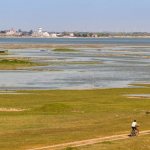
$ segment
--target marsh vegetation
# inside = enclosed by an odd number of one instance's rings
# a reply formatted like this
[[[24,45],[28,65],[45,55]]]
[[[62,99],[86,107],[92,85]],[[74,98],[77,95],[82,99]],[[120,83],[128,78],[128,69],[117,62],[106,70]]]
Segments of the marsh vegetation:
[[[69,48],[55,48],[57,49],[53,49],[53,51],[58,52],[76,52],[77,50]]]
[[[145,112],[149,111],[150,106],[149,99],[142,98],[139,102],[138,98],[131,99],[123,95],[134,94],[149,94],[150,88],[148,87],[142,88],[137,88],[105,89],[95,90],[67,90],[27,91],[16,91],[22,94],[11,94],[1,94],[0,101],[0,106],[2,111],[0,111],[0,118],[1,126],[0,131],[1,135],[0,142],[0,147],[4,150],[14,150],[31,148],[68,142],[98,137],[108,136],[113,135],[125,133],[128,134],[130,131],[130,124],[133,119],[136,118],[141,126],[141,130],[149,130],[150,122],[148,121],[149,115]],[[111,144],[105,144],[104,142],[103,146],[106,145],[106,148],[109,150]],[[10,108],[13,110],[25,110],[23,111],[4,111],[6,110],[10,110]],[[114,144],[114,149],[120,144],[118,143]]]
[[[38,63],[34,63],[27,59],[15,58],[1,58],[0,61],[0,70],[11,70],[22,69],[26,67],[29,67],[38,65]]]

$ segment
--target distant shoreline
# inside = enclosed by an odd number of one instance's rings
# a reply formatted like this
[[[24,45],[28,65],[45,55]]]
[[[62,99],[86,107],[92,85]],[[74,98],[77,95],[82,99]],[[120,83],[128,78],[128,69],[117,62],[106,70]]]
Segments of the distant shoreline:
[[[49,49],[50,48],[96,48],[113,47],[117,46],[132,47],[150,47],[150,38],[127,38],[116,38],[112,37],[108,38],[82,38],[84,37],[76,38],[46,38],[22,37],[6,37],[4,38],[0,37],[0,48],[3,49],[14,49],[37,48]]]
[[[109,36],[99,37],[39,37],[25,36],[18,36],[20,37],[16,36],[0,36],[0,38],[10,38],[8,39],[13,38],[18,38],[16,39],[21,38],[19,39],[24,38],[22,39],[27,38],[31,39],[29,38],[34,39],[106,39],[104,38],[110,39],[108,38],[112,39],[111,38],[117,39],[122,39],[129,38],[133,39],[131,38],[136,39],[142,38],[145,39],[147,38],[148,40],[150,37],[150,36],[111,36],[107,37]]]

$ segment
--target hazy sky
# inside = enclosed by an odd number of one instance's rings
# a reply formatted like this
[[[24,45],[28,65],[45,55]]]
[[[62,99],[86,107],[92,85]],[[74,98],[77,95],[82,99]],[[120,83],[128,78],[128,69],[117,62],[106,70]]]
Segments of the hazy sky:
[[[51,31],[115,31],[113,32],[121,31],[125,32],[130,31],[150,31],[150,0],[0,0],[0,30],[12,28],[27,30],[31,29],[36,30],[39,26],[46,30]]]

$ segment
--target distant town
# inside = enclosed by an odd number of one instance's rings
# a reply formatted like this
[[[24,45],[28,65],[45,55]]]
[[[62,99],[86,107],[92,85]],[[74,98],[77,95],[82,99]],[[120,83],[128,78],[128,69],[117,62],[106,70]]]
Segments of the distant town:
[[[43,28],[39,28],[35,31],[31,30],[29,31],[24,31],[20,29],[16,30],[17,29],[1,30],[0,33],[0,37],[22,37],[45,38],[83,38],[112,38],[110,37],[119,38],[126,38],[124,37],[133,38],[142,38],[140,37],[146,38],[150,38],[150,33],[146,32],[49,32],[45,30],[41,29]]]

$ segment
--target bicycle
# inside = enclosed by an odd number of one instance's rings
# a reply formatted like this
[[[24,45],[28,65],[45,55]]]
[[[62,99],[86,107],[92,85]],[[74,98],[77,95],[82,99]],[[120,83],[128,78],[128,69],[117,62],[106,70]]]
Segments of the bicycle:
[[[136,128],[137,129],[132,129],[130,135],[128,136],[134,137],[132,136],[137,136],[139,134],[139,130]]]
[[[137,136],[138,134],[138,133],[137,129],[133,130],[132,130],[130,135],[133,136]]]

